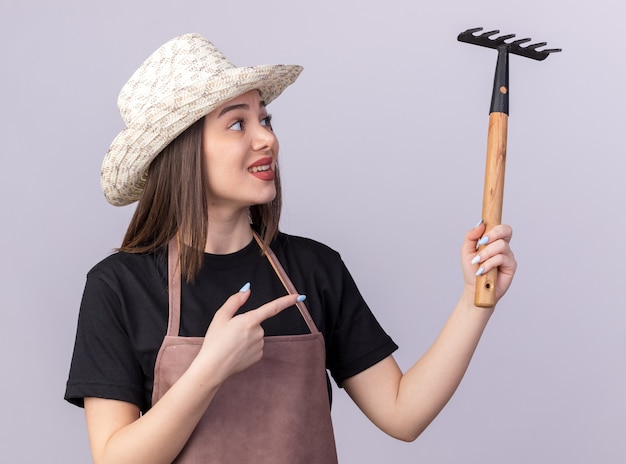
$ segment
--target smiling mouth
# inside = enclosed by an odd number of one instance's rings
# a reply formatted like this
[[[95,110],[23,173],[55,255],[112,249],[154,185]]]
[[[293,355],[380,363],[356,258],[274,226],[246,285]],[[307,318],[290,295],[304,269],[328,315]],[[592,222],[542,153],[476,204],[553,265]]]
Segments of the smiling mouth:
[[[255,166],[248,168],[248,171],[252,173],[269,171],[271,169],[271,165],[267,165]]]

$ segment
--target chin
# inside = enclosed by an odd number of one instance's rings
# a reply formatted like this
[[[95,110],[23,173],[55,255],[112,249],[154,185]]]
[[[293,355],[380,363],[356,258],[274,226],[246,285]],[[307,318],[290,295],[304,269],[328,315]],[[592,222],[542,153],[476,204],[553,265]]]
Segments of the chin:
[[[264,195],[260,195],[258,199],[254,203],[254,204],[258,205],[270,203],[272,201],[276,198],[276,189],[271,189],[273,190]]]

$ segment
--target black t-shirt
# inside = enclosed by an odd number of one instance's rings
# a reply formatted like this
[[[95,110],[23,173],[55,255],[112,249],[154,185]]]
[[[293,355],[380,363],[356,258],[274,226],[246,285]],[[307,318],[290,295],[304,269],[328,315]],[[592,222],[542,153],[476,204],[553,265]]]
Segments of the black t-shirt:
[[[84,397],[98,397],[121,400],[138,405],[144,412],[150,408],[156,357],[166,332],[168,312],[167,271],[167,254],[163,251],[142,254],[115,253],[97,264],[88,274],[80,310],[76,340],[65,397],[71,403],[82,406]],[[382,329],[366,304],[338,253],[320,243],[304,238],[280,234],[271,247],[299,293],[307,295],[306,304],[315,323],[324,336],[326,347],[327,367],[337,384],[377,363],[396,350],[397,346]],[[248,281],[251,285],[251,295],[239,312],[256,308],[286,292],[271,266],[254,240],[239,252],[225,255],[205,254],[202,269],[191,285],[183,279],[180,336],[203,337],[216,310]],[[298,309],[294,306],[263,322],[266,336],[309,333],[308,329]]]

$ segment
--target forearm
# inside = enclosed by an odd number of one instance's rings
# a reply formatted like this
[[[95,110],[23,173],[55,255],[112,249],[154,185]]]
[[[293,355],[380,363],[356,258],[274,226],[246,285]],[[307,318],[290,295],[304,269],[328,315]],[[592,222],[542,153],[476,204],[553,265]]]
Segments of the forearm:
[[[461,381],[485,327],[493,310],[474,307],[472,290],[465,292],[434,343],[424,355],[404,374],[391,356],[344,382],[344,388],[364,413],[382,430],[393,437],[407,441],[412,441],[427,427],[448,402]]]
[[[476,308],[472,302],[473,298],[470,292],[465,292],[431,347],[401,378],[398,387],[394,415],[397,429],[409,436],[403,438],[414,439],[427,427],[449,401],[459,385],[468,367],[479,340],[494,309]]]
[[[95,464],[129,464],[133,463],[150,464],[171,463],[182,449],[219,388],[219,383],[208,382],[207,368],[194,361],[185,373],[157,403],[144,415],[139,417],[136,408],[134,414],[127,403],[111,404],[110,400],[88,399],[96,401],[86,401],[85,408],[92,451]],[[102,401],[110,401],[104,405]]]

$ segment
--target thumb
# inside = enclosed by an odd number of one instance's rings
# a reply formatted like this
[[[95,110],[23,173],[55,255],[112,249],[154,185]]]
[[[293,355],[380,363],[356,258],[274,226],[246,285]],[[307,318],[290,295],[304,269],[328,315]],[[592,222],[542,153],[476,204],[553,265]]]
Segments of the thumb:
[[[465,238],[463,245],[463,253],[466,254],[472,253],[476,251],[476,242],[481,238],[485,231],[485,226],[484,221],[481,220],[480,222],[466,233]]]
[[[247,300],[250,294],[250,283],[246,283],[237,293],[230,296],[226,301],[218,310],[215,314],[214,318],[229,320],[233,318],[236,313]]]

